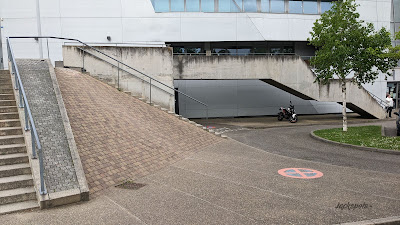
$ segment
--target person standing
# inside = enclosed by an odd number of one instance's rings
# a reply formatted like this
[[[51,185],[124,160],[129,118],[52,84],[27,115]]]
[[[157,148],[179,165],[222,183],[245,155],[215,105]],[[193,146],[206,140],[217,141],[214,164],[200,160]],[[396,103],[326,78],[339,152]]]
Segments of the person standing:
[[[387,111],[388,114],[389,112],[389,116],[391,119],[391,114],[393,107],[393,99],[390,94],[387,94],[386,102],[388,106]]]

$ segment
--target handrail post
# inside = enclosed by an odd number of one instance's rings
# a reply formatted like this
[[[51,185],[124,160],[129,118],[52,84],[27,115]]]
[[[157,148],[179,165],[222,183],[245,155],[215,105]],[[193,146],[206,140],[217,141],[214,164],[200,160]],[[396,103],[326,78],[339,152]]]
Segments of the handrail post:
[[[152,95],[151,88],[152,84],[151,83],[152,79],[150,77],[150,105],[152,102]]]
[[[208,106],[206,106],[206,128],[208,124]]]
[[[36,144],[34,134],[34,132],[32,128],[32,124],[30,124],[31,139],[32,145],[32,158],[35,159],[37,158],[36,149]]]
[[[25,121],[25,131],[29,130],[29,123],[28,116],[27,107],[24,107]]]
[[[85,56],[85,51],[82,51],[83,55],[82,53],[82,72],[86,71],[85,70],[84,58]]]
[[[40,190],[40,194],[42,195],[47,194],[47,192],[44,185],[44,177],[43,173],[44,169],[43,160],[39,160],[40,172],[40,186],[41,184]],[[42,159],[43,159],[42,150],[40,147],[38,150],[39,158]]]
[[[21,85],[18,81],[19,86],[18,84],[19,94],[19,108],[23,108],[24,106],[23,98],[22,93],[22,91],[20,85]]]
[[[118,85],[117,83],[118,87],[118,90],[120,90],[120,75],[119,62],[118,63],[118,72],[117,81]]]

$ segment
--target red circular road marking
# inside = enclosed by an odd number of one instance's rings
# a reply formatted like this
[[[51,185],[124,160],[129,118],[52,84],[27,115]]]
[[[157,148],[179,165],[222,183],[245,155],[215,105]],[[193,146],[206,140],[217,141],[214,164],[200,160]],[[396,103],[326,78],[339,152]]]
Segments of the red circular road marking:
[[[311,169],[305,168],[285,168],[278,171],[279,174],[286,177],[302,179],[311,179],[318,178],[323,176],[323,173],[319,171]]]

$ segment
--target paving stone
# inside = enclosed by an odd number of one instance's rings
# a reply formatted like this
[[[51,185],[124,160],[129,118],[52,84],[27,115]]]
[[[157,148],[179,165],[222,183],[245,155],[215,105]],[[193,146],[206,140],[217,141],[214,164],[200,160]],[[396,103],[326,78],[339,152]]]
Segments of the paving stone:
[[[76,71],[63,68],[56,68],[56,74],[75,138],[91,193],[91,196],[95,196],[103,190],[127,179],[136,179],[163,168],[184,158],[208,145],[221,141],[222,139],[175,117],[173,112],[168,114],[133,97],[125,94],[89,76]]]
[[[19,59],[17,63],[23,84],[41,143],[43,151],[45,181],[47,188],[50,193],[55,192],[78,188],[78,184],[63,123],[57,100],[54,91],[52,82],[49,71],[47,62],[35,59]]]

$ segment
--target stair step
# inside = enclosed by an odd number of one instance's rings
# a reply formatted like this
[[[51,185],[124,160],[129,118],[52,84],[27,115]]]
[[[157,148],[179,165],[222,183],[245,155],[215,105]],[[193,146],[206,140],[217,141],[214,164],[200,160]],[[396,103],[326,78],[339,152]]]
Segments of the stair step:
[[[0,77],[0,84],[12,84],[11,76],[10,78],[6,78]]]
[[[19,116],[18,112],[10,112],[8,113],[0,113],[0,120],[15,119],[19,119]]]
[[[27,153],[14,153],[16,154],[12,154],[0,155],[0,166],[6,165],[19,164],[24,163],[28,163],[29,161],[29,159]]]
[[[35,191],[33,187],[26,187],[24,188],[19,188],[15,189],[7,190],[0,191],[0,205],[8,204],[13,203],[27,201],[36,199],[36,195]]]
[[[31,170],[30,165],[26,163],[24,163],[20,164],[8,165],[0,166],[0,178],[3,177],[15,176],[20,175],[31,174]]]
[[[14,94],[0,94],[0,100],[15,100]]]
[[[14,90],[11,86],[8,88],[9,87],[5,88],[1,88],[0,90],[0,94],[14,94]]]
[[[22,135],[23,133],[22,127],[0,127],[0,136],[13,135]]]
[[[19,119],[11,119],[7,120],[0,120],[0,127],[21,127],[21,124]]]
[[[3,88],[9,89],[7,88],[12,88],[12,83],[7,81],[3,81],[5,82],[0,82],[0,90]]]
[[[0,155],[11,154],[22,153],[26,153],[26,145],[24,144],[13,144],[9,145],[0,145]]]
[[[0,100],[0,106],[16,106],[16,101],[14,100]],[[2,93],[1,89],[0,88],[0,93]]]
[[[18,112],[18,107],[16,106],[0,106],[0,113],[13,112]]]
[[[4,190],[8,190],[18,188],[29,187],[33,186],[33,179],[31,175],[18,175],[16,176],[6,177],[0,178],[0,191]]]
[[[24,144],[25,142],[24,136],[22,135],[9,135],[7,136],[0,136],[0,145],[19,144]]]
[[[18,212],[32,209],[39,208],[38,202],[36,201],[24,201],[26,202],[21,202],[8,204],[4,205],[0,205],[0,215],[14,212]]]

